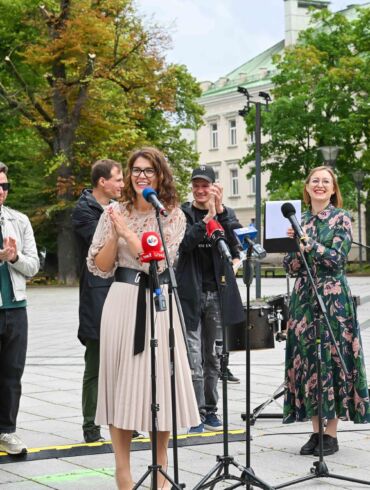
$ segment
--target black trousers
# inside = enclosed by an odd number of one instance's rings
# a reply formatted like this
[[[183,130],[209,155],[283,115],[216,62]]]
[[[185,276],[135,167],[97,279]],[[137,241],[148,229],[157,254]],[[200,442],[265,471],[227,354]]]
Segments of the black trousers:
[[[25,307],[19,308],[0,310],[0,433],[8,433],[16,431],[16,421],[18,413],[21,394],[21,380],[23,373],[26,359],[28,327],[27,312]]]

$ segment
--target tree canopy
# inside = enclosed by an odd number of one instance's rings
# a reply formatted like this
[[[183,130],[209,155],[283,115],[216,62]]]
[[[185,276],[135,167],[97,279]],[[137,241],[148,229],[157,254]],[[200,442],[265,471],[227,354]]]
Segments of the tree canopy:
[[[179,186],[184,190],[191,170],[198,158],[192,146],[181,135],[181,128],[197,129],[201,122],[202,109],[195,101],[201,94],[199,86],[183,65],[166,64],[165,54],[171,42],[165,30],[139,17],[131,0],[0,0],[0,155],[11,167],[10,177],[14,182],[15,193],[9,199],[18,209],[27,211],[32,217],[39,241],[58,247],[60,279],[69,282],[75,278],[72,258],[64,251],[72,239],[69,221],[70,209],[83,187],[89,184],[89,175],[92,162],[99,158],[109,157],[124,163],[128,154],[133,148],[145,145],[156,145],[166,153],[174,169]]]
[[[370,38],[369,34],[370,8],[358,9],[356,18],[350,20],[340,13],[332,13],[326,9],[314,14],[312,26],[301,33],[297,44],[286,49],[283,55],[275,58],[278,73],[272,78],[274,99],[269,112],[262,111],[262,131],[266,137],[261,149],[262,169],[270,171],[270,178],[267,186],[273,198],[301,198],[302,181],[312,167],[324,164],[318,147],[335,145],[340,147],[335,167],[348,208],[355,208],[353,170],[362,169],[367,175],[370,167],[369,140],[369,125],[370,107],[368,98],[370,85]],[[243,164],[254,161],[255,156],[255,146],[251,145]],[[247,115],[248,132],[254,130],[254,113]],[[364,190],[368,190],[369,182],[365,181]]]

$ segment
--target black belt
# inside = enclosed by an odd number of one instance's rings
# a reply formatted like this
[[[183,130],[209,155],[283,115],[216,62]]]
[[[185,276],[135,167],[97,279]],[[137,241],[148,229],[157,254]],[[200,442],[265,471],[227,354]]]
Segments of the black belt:
[[[149,287],[149,275],[143,271],[122,267],[118,267],[115,272],[115,281],[128,283],[139,287],[137,302],[136,318],[134,340],[134,355],[135,355],[144,351],[145,343],[146,310],[146,291]],[[158,276],[160,285],[167,284],[170,282],[170,278],[168,269]]]

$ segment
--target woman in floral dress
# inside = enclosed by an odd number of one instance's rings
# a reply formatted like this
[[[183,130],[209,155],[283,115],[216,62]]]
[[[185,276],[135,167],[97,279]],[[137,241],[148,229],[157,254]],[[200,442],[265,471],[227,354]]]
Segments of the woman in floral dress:
[[[284,259],[284,265],[287,271],[297,276],[290,302],[286,352],[285,377],[284,423],[312,419],[313,431],[308,442],[301,449],[300,454],[318,454],[319,430],[317,392],[318,388],[317,377],[315,335],[315,324],[318,320],[321,333],[323,398],[323,417],[328,419],[324,435],[324,456],[338,451],[337,430],[338,420],[351,420],[356,423],[370,422],[369,394],[360,333],[355,307],[345,273],[345,267],[352,240],[352,228],[349,213],[341,208],[342,198],[335,175],[330,167],[322,166],[312,170],[306,180],[303,195],[304,201],[310,208],[302,216],[302,226],[306,236],[305,245],[301,241],[300,252],[288,254]],[[326,324],[317,306],[317,302],[309,282],[300,256],[304,252],[318,291],[325,304],[329,320],[337,344],[349,373],[346,379]],[[287,235],[294,238],[294,231],[290,228]]]
[[[109,426],[116,462],[116,479],[119,490],[131,490],[133,486],[130,464],[130,447],[133,429],[152,432],[151,398],[150,315],[150,291],[146,288],[146,301],[140,301],[139,291],[142,274],[148,273],[148,264],[141,263],[140,256],[142,252],[141,237],[145,231],[159,232],[154,207],[145,200],[142,194],[144,188],[149,186],[157,190],[159,198],[169,211],[169,217],[161,218],[165,238],[171,261],[175,259],[178,247],[183,237],[186,226],[185,216],[177,204],[177,196],[171,171],[163,154],[155,148],[144,148],[133,153],[129,159],[125,176],[124,203],[111,205],[102,214],[89,251],[87,263],[90,271],[102,277],[116,276],[110,289],[103,310],[101,324],[100,361],[96,423]],[[169,348],[169,315],[167,311],[155,313],[155,326],[158,343],[156,351],[157,399],[159,409],[157,415],[158,443],[157,448],[157,461],[166,471],[168,442],[172,424],[171,395],[170,382],[171,378]],[[178,313],[174,307],[173,316],[175,344],[177,422],[179,427],[191,427],[200,423],[186,350]],[[145,333],[138,336],[144,341],[137,349],[136,320],[143,315]],[[158,488],[171,488],[169,483],[158,473]],[[164,261],[159,261],[159,274],[165,269]],[[168,303],[167,287],[163,285],[165,294]]]

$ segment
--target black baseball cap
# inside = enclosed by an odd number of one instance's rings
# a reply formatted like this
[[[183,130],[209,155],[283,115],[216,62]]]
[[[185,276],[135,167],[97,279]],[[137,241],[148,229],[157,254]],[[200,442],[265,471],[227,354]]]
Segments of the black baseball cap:
[[[193,170],[191,178],[191,180],[197,179],[198,178],[206,180],[211,183],[215,183],[215,173],[212,167],[205,165],[201,165],[201,166]]]

